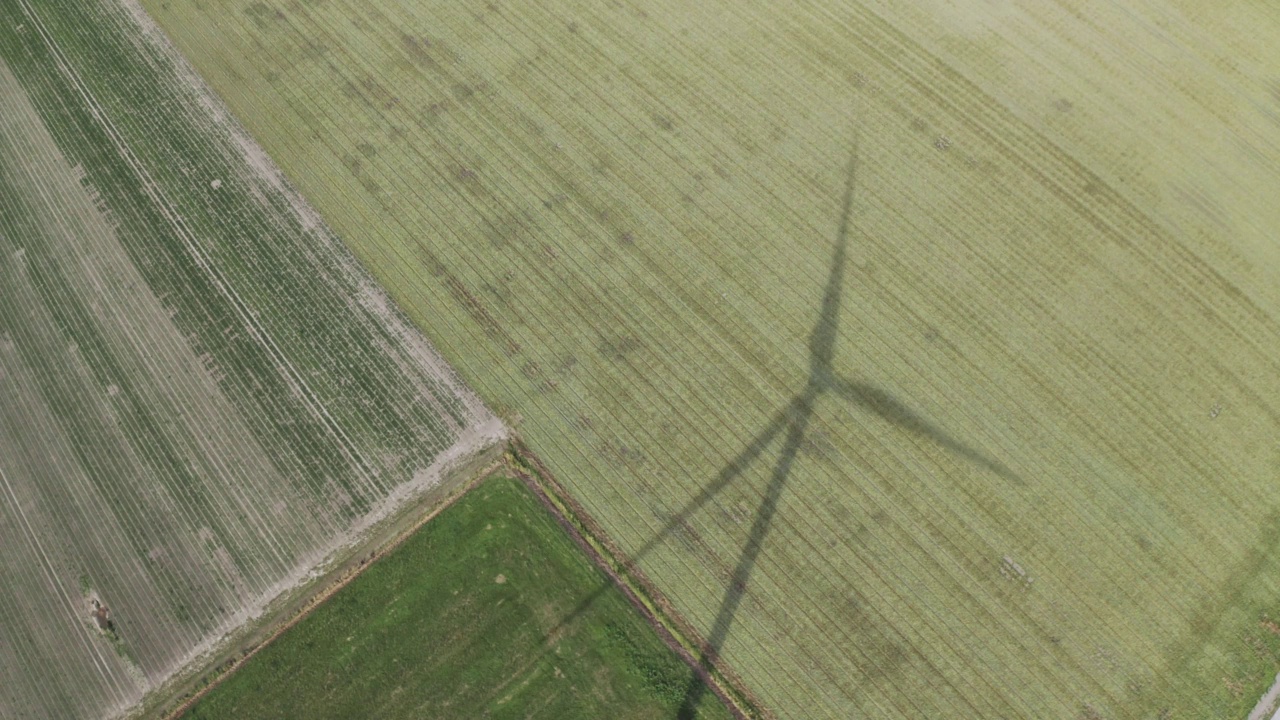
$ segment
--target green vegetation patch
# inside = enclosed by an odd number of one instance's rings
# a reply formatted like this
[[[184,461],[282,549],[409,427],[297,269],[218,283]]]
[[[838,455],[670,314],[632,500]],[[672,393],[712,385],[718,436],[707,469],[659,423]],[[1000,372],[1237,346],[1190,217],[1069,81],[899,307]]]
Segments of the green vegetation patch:
[[[506,478],[490,480],[468,494],[256,656],[192,708],[186,718],[460,717],[635,718],[674,717],[688,689],[692,674],[615,588],[599,592],[606,580],[520,482]],[[729,717],[713,695],[704,692],[698,718]]]

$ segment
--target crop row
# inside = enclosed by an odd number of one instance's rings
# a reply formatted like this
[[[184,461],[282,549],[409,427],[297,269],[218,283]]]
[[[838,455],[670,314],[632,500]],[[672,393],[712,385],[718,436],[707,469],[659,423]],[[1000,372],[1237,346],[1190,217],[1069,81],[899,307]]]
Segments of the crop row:
[[[1265,404],[1253,401],[1274,365],[1275,328],[1246,304],[1218,304],[1214,274],[1115,191],[869,11],[653,10],[508,4],[491,11],[332,2],[321,8],[263,4],[267,11],[222,15],[213,35],[184,32],[198,11],[156,15],[308,196],[478,389],[523,416],[532,445],[625,549],[651,548],[640,564],[696,623],[710,632],[746,543],[765,542],[723,654],[772,705],[795,715],[1050,715],[1137,705],[1162,686],[1161,675],[1242,577],[1216,560],[1245,553],[1266,518],[1256,511],[1236,529],[1219,522],[1267,490],[1257,461],[1240,471],[1236,443],[1184,441],[1207,432],[1208,385],[1270,426]],[[1020,483],[985,471],[876,408],[823,400],[809,425],[767,537],[749,537],[783,440],[756,448],[757,432],[801,414],[787,403],[804,389],[812,336],[837,328],[836,370],[880,388],[962,444],[999,458]],[[830,318],[819,315],[839,218],[841,175],[857,142],[858,178],[843,305]],[[691,517],[676,514],[720,476],[730,480]],[[1159,380],[1170,356],[1191,359],[1174,384]],[[1090,182],[1098,199],[1084,204],[1076,189]],[[1205,478],[1248,477],[1224,489]]]
[[[6,476],[16,492],[9,510],[33,517],[26,532],[16,520],[5,529],[4,541],[45,547],[49,577],[65,596],[42,607],[25,600],[42,592],[33,558],[23,562],[29,584],[2,598],[41,640],[0,649],[0,662],[21,668],[14,683],[44,700],[20,711],[81,717],[128,705],[140,692],[164,679],[209,641],[234,628],[314,562],[395,489],[423,474],[436,458],[486,417],[486,412],[386,302],[323,226],[308,225],[294,197],[247,161],[227,119],[209,116],[211,106],[117,4],[95,3],[58,10],[23,3],[3,9],[0,60],[14,110],[0,127],[0,250],[5,256],[0,332],[7,347],[3,375],[18,401],[5,407]],[[96,634],[86,613],[91,592],[111,607],[115,640]],[[82,661],[99,656],[97,679],[87,665],[36,679],[60,652]],[[76,654],[76,634],[89,654]]]

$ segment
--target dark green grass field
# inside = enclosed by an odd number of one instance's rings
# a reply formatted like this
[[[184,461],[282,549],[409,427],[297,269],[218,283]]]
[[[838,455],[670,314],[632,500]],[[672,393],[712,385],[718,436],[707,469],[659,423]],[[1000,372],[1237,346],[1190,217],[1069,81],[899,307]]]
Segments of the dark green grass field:
[[[185,717],[193,719],[234,718],[654,718],[675,716],[690,681],[690,672],[615,589],[599,595],[582,612],[573,612],[607,581],[519,481],[494,478],[473,490],[254,658],[193,707]],[[699,718],[729,717],[713,695],[704,693]]]

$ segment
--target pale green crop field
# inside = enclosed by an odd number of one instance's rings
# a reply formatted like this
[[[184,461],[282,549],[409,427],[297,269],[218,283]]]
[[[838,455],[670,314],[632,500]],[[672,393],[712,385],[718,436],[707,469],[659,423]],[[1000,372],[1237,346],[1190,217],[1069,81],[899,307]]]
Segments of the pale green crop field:
[[[112,718],[134,709],[145,694],[204,661],[278,598],[304,589],[313,571],[341,561],[369,527],[430,495],[450,468],[499,440],[503,427],[394,308],[342,244],[264,164],[237,128],[120,3],[14,1],[0,5],[0,718]]]
[[[772,714],[783,717],[1242,718],[1280,669],[1280,641],[1266,623],[1280,613],[1280,412],[1280,202],[1280,76],[1276,75],[1280,12],[1261,2],[1104,1],[730,2],[430,3],[413,0],[142,0],[147,9],[311,202],[471,385],[506,416]]]

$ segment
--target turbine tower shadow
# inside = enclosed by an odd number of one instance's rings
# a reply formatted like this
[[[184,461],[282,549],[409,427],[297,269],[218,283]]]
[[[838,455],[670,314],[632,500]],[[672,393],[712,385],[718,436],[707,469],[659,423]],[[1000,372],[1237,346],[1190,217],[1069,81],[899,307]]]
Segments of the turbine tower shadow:
[[[733,481],[745,472],[782,435],[782,444],[746,542],[739,557],[698,660],[699,672],[693,673],[677,714],[678,720],[691,720],[708,688],[701,678],[715,666],[743,599],[778,506],[778,502],[798,456],[817,401],[827,394],[867,410],[903,430],[922,437],[1014,485],[1025,485],[1024,481],[1001,463],[949,435],[879,387],[837,376],[833,366],[855,192],[857,157],[856,147],[848,166],[833,260],[824,292],[820,314],[808,340],[810,362],[807,383],[697,495],[668,520],[661,530],[629,557],[633,564],[648,554]],[[580,604],[561,625],[569,623],[607,589],[607,585]]]

